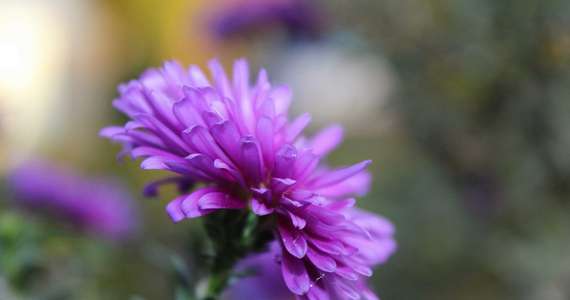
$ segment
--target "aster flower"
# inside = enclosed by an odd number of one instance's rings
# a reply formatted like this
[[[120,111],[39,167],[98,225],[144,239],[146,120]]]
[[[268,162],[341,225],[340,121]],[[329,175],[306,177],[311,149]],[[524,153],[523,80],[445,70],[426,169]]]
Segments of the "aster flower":
[[[314,38],[318,36],[321,30],[322,24],[322,16],[310,0],[241,0],[239,1],[226,1],[223,6],[213,13],[209,25],[210,29],[217,38],[222,39],[226,39],[247,34],[253,32],[267,29],[269,27],[283,27],[292,38]]]
[[[79,176],[71,171],[54,165],[44,161],[30,161],[12,170],[8,176],[8,186],[14,197],[13,204],[44,215],[50,216],[59,221],[77,226],[82,229],[105,238],[114,239],[119,239],[127,237],[134,233],[137,223],[136,214],[130,196],[123,187],[108,179],[100,178],[86,178]]]
[[[331,169],[318,162],[342,141],[342,128],[334,125],[310,138],[300,135],[311,119],[308,114],[303,114],[292,121],[288,120],[287,113],[292,94],[288,87],[271,87],[264,69],[260,72],[253,87],[249,85],[249,72],[246,60],[239,60],[234,64],[232,81],[228,78],[220,64],[214,60],[209,63],[212,81],[196,66],[185,69],[175,62],[166,62],[161,69],[149,69],[139,79],[119,86],[120,96],[113,102],[114,106],[133,119],[123,126],[106,127],[100,134],[123,144],[125,154],[144,159],[140,164],[143,169],[166,170],[180,175],[180,180],[199,182],[205,185],[180,196],[168,203],[166,210],[174,221],[204,216],[220,210],[249,210],[260,216],[269,216],[273,222],[273,231],[281,249],[281,273],[286,287],[300,299],[374,299],[368,291],[362,287],[364,279],[372,274],[371,266],[386,259],[394,249],[391,225],[385,220],[355,209],[353,196],[365,193],[371,177],[364,171],[371,161],[365,161],[343,168]]]

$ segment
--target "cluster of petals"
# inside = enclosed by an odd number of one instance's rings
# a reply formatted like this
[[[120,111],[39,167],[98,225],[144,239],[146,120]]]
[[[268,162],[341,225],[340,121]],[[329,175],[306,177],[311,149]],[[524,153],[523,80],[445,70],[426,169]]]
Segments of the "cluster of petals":
[[[274,232],[281,249],[280,262],[283,281],[289,290],[300,299],[375,299],[374,294],[364,287],[364,279],[372,274],[371,266],[384,261],[395,249],[392,225],[384,219],[354,208],[354,197],[367,192],[370,176],[365,170],[371,161],[365,161],[346,167],[332,169],[319,162],[342,141],[342,129],[338,126],[330,126],[309,139],[301,134],[310,121],[308,113],[289,121],[287,113],[293,95],[287,87],[270,85],[265,71],[261,69],[254,85],[250,85],[248,65],[244,59],[234,62],[232,77],[228,77],[218,60],[209,62],[210,78],[197,66],[191,66],[187,69],[174,62],[166,62],[161,69],[149,69],[138,79],[119,86],[119,96],[112,104],[131,119],[126,125],[103,128],[101,135],[124,144],[123,154],[129,154],[134,158],[143,158],[140,166],[144,169],[166,170],[177,174],[180,182],[199,182],[203,185],[189,193],[178,196],[167,205],[167,212],[175,222],[227,209],[249,209],[259,216],[272,215],[275,220]]]

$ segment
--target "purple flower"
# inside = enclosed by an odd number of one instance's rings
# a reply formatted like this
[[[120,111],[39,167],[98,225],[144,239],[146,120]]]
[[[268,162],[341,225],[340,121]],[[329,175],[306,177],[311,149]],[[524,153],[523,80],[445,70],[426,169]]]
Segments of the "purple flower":
[[[64,223],[70,223],[84,230],[109,239],[118,239],[127,237],[133,233],[136,227],[137,219],[130,197],[126,191],[116,183],[110,180],[97,178],[89,179],[78,176],[71,171],[57,167],[45,161],[30,161],[11,171],[8,177],[8,185],[15,199],[15,204],[32,211],[39,212],[49,215]]]
[[[292,38],[314,38],[318,36],[322,28],[322,16],[315,5],[309,0],[245,0],[243,1],[230,1],[214,12],[209,25],[212,32],[220,39],[227,39],[238,36],[245,35],[257,31],[265,30],[269,27],[281,27],[285,29]]]
[[[249,256],[240,261],[235,268],[235,272],[239,274],[243,274],[244,277],[237,280],[224,294],[222,298],[228,300],[253,299],[292,300],[293,296],[286,287],[281,277],[279,264],[280,258],[280,247],[278,243],[274,242],[269,246],[269,251],[260,254],[256,253]]]
[[[179,196],[167,205],[167,211],[175,222],[208,214],[221,209],[249,209],[258,215],[273,215],[275,220],[275,234],[281,248],[281,271],[285,286],[301,299],[370,299],[369,292],[362,287],[365,278],[373,274],[370,267],[385,260],[394,251],[393,228],[388,221],[353,208],[355,202],[352,196],[365,194],[371,178],[365,169],[371,161],[364,161],[344,168],[330,169],[318,162],[342,141],[342,128],[334,125],[306,139],[301,134],[311,119],[306,113],[289,122],[287,114],[292,95],[288,87],[271,87],[264,70],[260,72],[255,85],[250,87],[248,65],[244,59],[235,62],[231,82],[218,61],[211,61],[209,67],[212,74],[212,83],[196,65],[186,69],[173,62],[168,62],[160,69],[150,69],[139,78],[119,87],[120,97],[114,101],[114,106],[132,119],[125,126],[104,128],[101,135],[124,144],[124,153],[129,153],[135,158],[143,157],[142,169],[166,170],[179,174],[181,179],[206,184],[190,193]]]

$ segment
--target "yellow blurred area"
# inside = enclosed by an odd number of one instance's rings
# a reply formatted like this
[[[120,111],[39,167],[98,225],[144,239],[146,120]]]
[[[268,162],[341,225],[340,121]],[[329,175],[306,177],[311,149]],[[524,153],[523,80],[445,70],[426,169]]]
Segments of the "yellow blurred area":
[[[191,1],[179,0],[168,1],[152,0],[122,0],[118,1],[104,1],[104,5],[113,16],[116,23],[117,34],[121,35],[123,52],[139,54],[141,50],[150,50],[155,51],[159,60],[174,58],[183,62],[202,63],[212,56],[213,46],[208,44],[208,39],[203,29],[203,21],[200,16],[209,1],[203,0],[195,0]]]

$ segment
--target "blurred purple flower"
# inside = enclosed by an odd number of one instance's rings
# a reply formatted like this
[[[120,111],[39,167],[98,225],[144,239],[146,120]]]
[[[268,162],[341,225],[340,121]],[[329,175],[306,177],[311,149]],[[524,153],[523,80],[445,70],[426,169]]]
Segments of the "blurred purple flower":
[[[342,141],[342,128],[332,125],[309,139],[300,135],[311,119],[307,113],[290,122],[286,114],[293,94],[287,87],[271,87],[264,69],[260,72],[256,83],[252,88],[249,84],[249,70],[245,60],[239,60],[234,64],[233,80],[229,80],[218,61],[210,61],[213,82],[196,66],[185,69],[175,62],[168,62],[160,69],[149,69],[139,79],[119,86],[120,97],[114,101],[114,106],[132,119],[123,127],[107,127],[101,131],[101,135],[124,144],[124,153],[129,153],[135,158],[144,158],[140,166],[144,169],[168,170],[188,181],[203,182],[205,186],[178,197],[168,204],[167,211],[175,222],[208,214],[223,209],[250,209],[259,216],[272,214],[276,220],[275,234],[281,248],[281,268],[284,281],[289,290],[301,299],[334,299],[371,298],[362,286],[365,277],[372,275],[371,266],[385,260],[394,251],[393,228],[389,221],[352,208],[355,202],[352,196],[366,193],[371,177],[365,170],[371,161],[364,161],[348,167],[330,169],[318,163]]]
[[[209,25],[210,29],[217,38],[222,39],[228,39],[233,37],[246,35],[258,31],[266,30],[270,27],[279,27],[285,29],[291,38],[314,38],[318,37],[322,29],[323,23],[323,16],[316,5],[310,0],[244,0],[242,1],[227,1],[211,16]]]
[[[239,262],[235,268],[235,272],[244,276],[236,281],[224,294],[222,298],[226,300],[255,299],[290,300],[295,298],[286,287],[280,274],[279,259],[280,261],[280,247],[278,243],[274,242],[269,247],[269,251],[262,253],[258,253],[250,255]]]
[[[126,191],[116,183],[107,179],[97,178],[93,179],[80,177],[72,172],[44,161],[30,161],[12,170],[8,176],[8,185],[15,199],[15,204],[31,211],[44,213],[64,223],[70,223],[84,230],[102,237],[112,239],[119,239],[127,237],[133,233],[137,224],[137,215],[130,197]]]

